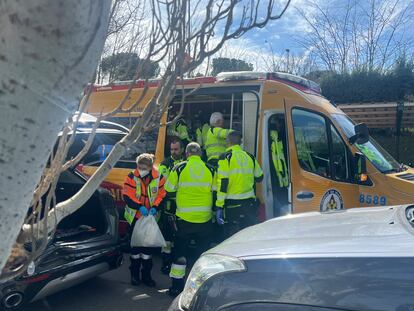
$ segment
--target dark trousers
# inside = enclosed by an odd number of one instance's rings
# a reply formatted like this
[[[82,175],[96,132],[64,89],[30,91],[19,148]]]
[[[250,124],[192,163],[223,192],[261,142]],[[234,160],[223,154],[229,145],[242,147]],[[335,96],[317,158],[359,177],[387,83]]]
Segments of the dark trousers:
[[[192,223],[179,219],[177,221],[177,226],[178,230],[175,236],[174,243],[174,248],[173,255],[174,261],[181,257],[186,258],[188,264],[195,262],[201,254],[209,248],[211,242],[212,232],[212,225],[211,221],[204,223]]]
[[[224,239],[228,238],[239,231],[247,227],[257,224],[257,214],[258,204],[256,200],[252,199],[245,200],[233,200],[225,203],[224,207],[224,211],[225,217],[226,222],[223,227],[224,235]]]
[[[153,266],[153,262],[152,257],[155,252],[158,248],[150,247],[130,247],[130,264],[131,262],[130,268],[131,276],[137,279],[141,279],[140,274],[141,271],[142,276],[142,280],[147,280],[151,279],[151,271]],[[129,227],[129,233],[131,237],[136,221],[136,218]]]
[[[171,267],[170,276],[172,280],[172,287],[169,289],[178,293],[182,291],[184,286],[184,280],[187,268],[187,267],[192,265],[198,258],[201,254],[209,248],[211,241],[211,237],[213,229],[211,221],[204,223],[192,223],[179,219],[177,221],[177,226],[178,230],[175,235],[174,241],[173,258],[173,262]]]
[[[171,200],[166,204],[169,209],[161,212],[161,217],[159,223],[160,229],[163,235],[166,242],[166,246],[161,248],[162,262],[162,269],[164,273],[168,273],[170,266],[172,262],[172,250],[175,232],[176,232],[175,223],[175,217],[174,213],[176,208],[176,204],[175,200]]]
[[[175,219],[176,202],[175,200],[169,200],[166,205],[170,208],[169,209],[161,212],[161,216],[159,222],[159,226],[162,233],[166,241],[173,241],[173,239],[175,234],[176,228],[174,228],[174,223],[173,219]]]

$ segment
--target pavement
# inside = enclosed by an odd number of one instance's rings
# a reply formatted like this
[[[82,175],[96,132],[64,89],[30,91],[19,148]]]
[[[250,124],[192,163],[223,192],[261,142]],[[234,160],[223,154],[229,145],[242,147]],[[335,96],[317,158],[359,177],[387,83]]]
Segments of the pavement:
[[[125,253],[123,265],[119,268],[87,281],[83,283],[45,298],[41,300],[28,305],[21,310],[28,311],[45,311],[49,310],[58,311],[88,311],[92,310],[107,311],[117,310],[130,311],[147,310],[156,311],[167,310],[173,299],[165,293],[170,285],[169,277],[160,273],[161,260],[157,257],[154,257],[153,278],[157,283],[156,288],[149,288],[143,285],[137,286],[130,285],[129,264],[129,256]]]

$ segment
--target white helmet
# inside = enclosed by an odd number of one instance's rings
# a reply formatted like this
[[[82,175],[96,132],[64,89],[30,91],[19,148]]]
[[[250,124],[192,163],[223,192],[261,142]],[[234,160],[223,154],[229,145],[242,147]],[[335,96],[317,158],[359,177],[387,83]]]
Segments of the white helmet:
[[[210,125],[212,126],[216,126],[219,121],[224,119],[223,114],[219,112],[215,112],[211,114],[210,119]]]

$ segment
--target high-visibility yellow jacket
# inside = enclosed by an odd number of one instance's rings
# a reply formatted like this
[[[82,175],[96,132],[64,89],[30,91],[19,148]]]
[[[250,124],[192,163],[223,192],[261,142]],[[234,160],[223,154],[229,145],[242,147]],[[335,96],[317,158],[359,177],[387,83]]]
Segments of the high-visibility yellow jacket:
[[[283,142],[279,139],[279,135],[277,131],[273,130],[270,133],[272,141],[271,146],[271,151],[273,166],[274,167],[279,184],[280,187],[287,187],[289,182],[288,175],[286,160],[284,154],[284,149]]]
[[[226,139],[231,130],[217,127],[212,127],[207,131],[206,140],[204,146],[208,160],[214,159],[218,159],[226,150]]]
[[[167,179],[171,171],[174,167],[176,165],[179,163],[184,161],[184,159],[183,158],[177,159],[177,160],[170,156],[162,161],[159,166],[158,169],[159,173]]]
[[[216,207],[223,207],[226,200],[241,200],[255,198],[255,182],[260,182],[263,178],[263,173],[261,168],[254,156],[246,152],[238,145],[234,145],[234,146],[227,148],[226,152],[221,156],[218,162],[217,183],[217,196]]]
[[[187,142],[191,141],[187,125],[183,119],[178,119],[177,121],[168,126],[167,130],[167,134],[170,136],[175,136],[179,138],[183,141],[187,141]]]
[[[176,216],[186,221],[193,223],[204,223],[210,220],[212,216],[213,196],[213,192],[215,189],[215,175],[214,168],[203,162],[199,156],[190,156],[187,160],[175,166],[171,172],[166,182],[165,187],[166,191],[170,193],[176,192],[176,201],[177,207],[176,212]]]
[[[204,147],[205,143],[207,139],[207,134],[210,129],[210,127],[209,125],[205,123],[202,127],[197,129],[196,132],[196,139],[198,144],[202,147]]]

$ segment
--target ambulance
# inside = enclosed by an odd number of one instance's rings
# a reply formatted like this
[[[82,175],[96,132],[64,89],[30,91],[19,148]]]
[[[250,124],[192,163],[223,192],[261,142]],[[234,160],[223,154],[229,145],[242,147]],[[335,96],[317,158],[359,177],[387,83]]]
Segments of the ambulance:
[[[351,208],[414,203],[414,169],[400,164],[369,136],[368,128],[363,124],[355,124],[347,115],[321,95],[320,87],[316,83],[298,76],[285,73],[245,72],[226,72],[214,77],[200,77],[177,82],[177,91],[161,121],[163,125],[169,118],[168,114],[175,115],[180,110],[182,95],[194,90],[185,98],[182,116],[194,138],[196,129],[209,122],[210,114],[217,111],[223,113],[227,128],[241,131],[243,135],[243,148],[256,156],[264,171],[264,181],[257,185],[256,192],[261,201],[260,216],[262,220],[282,215],[312,211],[333,211]],[[87,112],[94,115],[113,110],[126,96],[131,83],[127,81],[94,86]],[[133,146],[137,153],[150,152],[156,154],[156,163],[160,163],[169,154],[168,138],[165,125],[144,135],[137,145]],[[119,114],[109,120],[131,128],[155,92],[158,82],[154,80],[149,82],[150,87],[135,111]],[[122,201],[120,193],[124,177],[135,165],[132,157],[121,161],[105,181],[113,185],[115,197]],[[137,81],[127,99],[126,108],[134,104],[141,96],[144,89],[144,81]],[[82,169],[85,174],[92,174],[98,164],[84,163]],[[275,150],[282,167],[276,168]],[[273,148],[274,143],[280,148]]]

